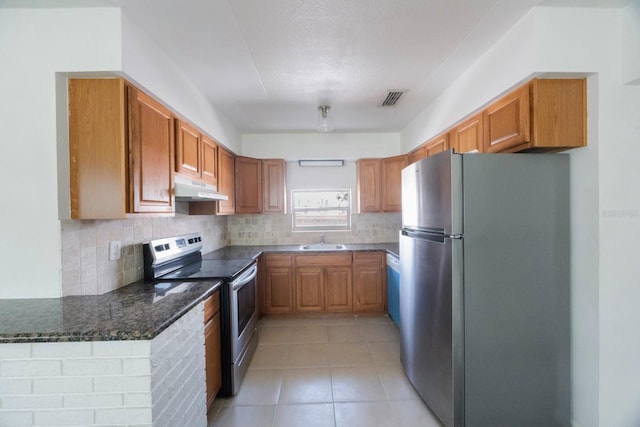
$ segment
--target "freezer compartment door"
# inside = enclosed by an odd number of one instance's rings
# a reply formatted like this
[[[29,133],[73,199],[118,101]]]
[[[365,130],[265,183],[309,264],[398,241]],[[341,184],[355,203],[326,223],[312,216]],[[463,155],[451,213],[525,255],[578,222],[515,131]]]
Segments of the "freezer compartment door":
[[[412,164],[402,170],[402,223],[404,228],[431,231],[451,235],[462,233],[462,163],[461,156],[450,151],[445,151]]]
[[[454,376],[454,367],[457,378],[461,373],[458,366],[460,354],[454,354],[454,341],[460,340],[459,333],[453,333],[458,321],[453,316],[453,307],[461,303],[454,300],[458,299],[457,273],[453,272],[457,264],[458,248],[463,242],[435,235],[420,238],[410,237],[404,231],[400,237],[400,277],[401,359],[406,375],[424,401],[447,426],[454,426],[454,407],[461,402],[454,397],[454,383],[458,382]],[[456,393],[460,394],[461,390],[456,383]]]

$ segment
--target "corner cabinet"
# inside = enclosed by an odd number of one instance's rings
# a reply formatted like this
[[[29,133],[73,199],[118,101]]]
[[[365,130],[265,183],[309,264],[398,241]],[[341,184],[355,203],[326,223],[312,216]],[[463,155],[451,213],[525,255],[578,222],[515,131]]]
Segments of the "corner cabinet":
[[[69,79],[69,147],[70,169],[70,206],[72,219],[107,219],[124,218],[134,214],[173,214],[175,210],[172,189],[174,162],[174,120],[171,111],[157,101],[120,78],[103,79]]]
[[[286,164],[284,159],[262,159],[263,206],[262,213],[268,214],[275,213],[283,214],[286,213]]]
[[[402,169],[408,165],[408,156],[404,155],[387,158],[382,159],[382,212],[400,212],[402,207],[401,198],[402,189],[401,180],[401,175]]]
[[[234,161],[235,187],[235,209],[236,213],[261,213],[263,206],[263,199],[262,195],[263,191],[262,184],[262,162],[258,159],[241,156],[236,156]]]
[[[358,203],[358,210],[360,213],[375,212],[380,212],[381,208],[382,196],[381,173],[382,163],[382,159],[361,159],[357,161],[357,181]]]

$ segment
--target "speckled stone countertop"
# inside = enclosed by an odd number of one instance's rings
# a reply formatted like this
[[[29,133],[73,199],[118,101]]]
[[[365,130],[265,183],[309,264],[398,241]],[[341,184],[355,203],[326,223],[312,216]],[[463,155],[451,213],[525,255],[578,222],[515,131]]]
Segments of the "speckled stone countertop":
[[[167,289],[156,288],[153,283],[137,282],[105,294],[94,296],[75,296],[45,299],[12,299],[0,300],[0,343],[77,341],[132,340],[147,340],[152,339],[218,288],[220,281],[201,282],[172,282],[175,287]],[[203,259],[219,259],[223,260],[257,258],[263,253],[269,252],[298,253],[325,253],[329,251],[315,251],[301,250],[299,245],[258,245],[254,246],[229,246],[203,255]],[[346,249],[337,252],[352,251],[384,251],[399,255],[399,243],[379,243],[375,244],[346,244]]]
[[[148,340],[152,339],[205,298],[219,288],[220,281],[206,282],[175,282],[159,284],[137,282],[105,294],[94,296],[74,296],[44,299],[12,299],[0,300],[0,343],[80,341],[137,340]]]
[[[263,253],[272,252],[311,253],[322,253],[331,252],[325,250],[319,251],[305,250],[301,250],[299,245],[266,245],[244,246],[228,246],[212,252],[203,255],[203,259],[218,259],[241,258],[257,258]],[[346,249],[335,252],[356,251],[385,251],[399,256],[399,243],[395,242],[387,243],[359,244],[345,244]]]

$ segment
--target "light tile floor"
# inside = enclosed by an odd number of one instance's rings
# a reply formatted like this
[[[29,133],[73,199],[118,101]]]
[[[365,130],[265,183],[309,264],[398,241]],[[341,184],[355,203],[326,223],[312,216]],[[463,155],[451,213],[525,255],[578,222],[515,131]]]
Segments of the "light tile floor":
[[[385,316],[331,315],[271,317],[261,319],[259,326],[259,344],[238,394],[234,398],[217,398],[209,414],[209,427],[296,427],[378,427],[440,427],[441,425],[418,396],[404,375],[399,359],[399,334],[394,324]]]

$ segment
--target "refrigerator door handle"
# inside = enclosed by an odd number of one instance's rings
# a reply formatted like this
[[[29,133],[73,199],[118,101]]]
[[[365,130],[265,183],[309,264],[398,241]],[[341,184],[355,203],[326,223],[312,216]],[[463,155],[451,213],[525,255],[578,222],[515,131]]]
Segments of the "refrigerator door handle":
[[[445,235],[446,234],[428,232],[420,230],[402,229],[401,234],[408,237],[428,240],[442,243],[446,239],[452,239],[456,240],[463,239],[464,235],[463,234]]]

